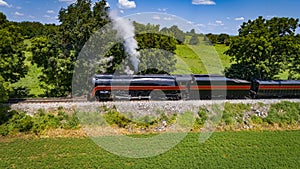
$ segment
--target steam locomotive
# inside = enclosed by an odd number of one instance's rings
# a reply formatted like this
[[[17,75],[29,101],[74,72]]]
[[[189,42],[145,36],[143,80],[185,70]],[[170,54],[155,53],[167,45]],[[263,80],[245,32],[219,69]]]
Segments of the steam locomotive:
[[[204,75],[200,74],[182,75],[170,75],[166,74],[148,75],[114,75],[110,74],[108,75],[102,74],[104,75],[94,75],[89,81],[89,85],[91,89],[87,97],[89,101],[95,100],[99,101],[119,99],[136,100],[144,99],[161,100],[178,100],[183,99],[187,100],[208,99],[234,99],[257,98],[300,98],[300,80],[282,80],[272,81],[254,80],[253,82],[237,79],[231,79],[221,75]]]

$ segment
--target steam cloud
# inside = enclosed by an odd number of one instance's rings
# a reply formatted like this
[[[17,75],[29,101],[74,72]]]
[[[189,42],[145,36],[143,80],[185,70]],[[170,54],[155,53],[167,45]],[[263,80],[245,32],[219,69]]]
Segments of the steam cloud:
[[[124,40],[125,51],[130,55],[130,59],[129,59],[132,64],[134,68],[134,72],[138,72],[138,67],[140,60],[138,59],[139,53],[137,50],[138,46],[137,42],[134,38],[135,33],[135,29],[133,24],[132,22],[128,20],[117,16],[117,14],[115,11],[111,11],[109,14],[109,16],[111,19],[113,23],[113,29],[117,30],[117,36],[123,40]],[[128,66],[125,71],[128,72]],[[133,72],[129,73],[132,74],[132,73]]]

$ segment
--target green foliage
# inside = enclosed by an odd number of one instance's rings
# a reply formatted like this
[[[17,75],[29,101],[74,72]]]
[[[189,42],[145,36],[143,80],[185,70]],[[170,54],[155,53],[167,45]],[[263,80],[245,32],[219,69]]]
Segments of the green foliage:
[[[272,104],[268,113],[268,115],[267,117],[262,120],[270,124],[279,124],[280,126],[291,125],[299,124],[300,120],[300,105],[299,103],[295,103],[284,101],[283,102],[276,104]]]
[[[33,126],[33,124],[32,117],[27,115],[23,112],[20,113],[15,111],[6,111],[5,113],[7,114],[3,115],[5,114],[0,115],[3,117],[4,115],[4,119],[2,122],[0,126],[0,134],[3,136],[20,132],[29,132]]]
[[[40,84],[42,88],[46,90],[46,96],[63,96],[67,95],[67,92],[71,90],[71,83],[73,68],[71,61],[63,55],[61,55],[60,49],[55,41],[51,41],[48,37],[43,36],[41,37],[32,38],[30,50],[32,53],[32,60],[33,64],[37,64],[38,67],[42,67],[42,74],[38,77],[43,83]]]
[[[23,78],[27,71],[27,67],[24,64],[25,57],[23,52],[24,48],[23,44],[23,40],[21,36],[18,32],[18,27],[12,26],[7,26],[7,27],[0,29],[0,35],[6,35],[4,36],[0,36],[0,74],[6,82],[12,83],[17,82],[22,76]]]
[[[6,23],[7,25],[8,21],[5,14],[1,12],[0,13],[0,29],[7,26]]]
[[[169,73],[175,70],[176,61],[175,54],[176,47],[177,41],[174,37],[170,36],[169,37],[167,33],[159,32],[159,25],[149,25],[151,24],[144,25],[135,23],[135,27],[137,34],[135,38],[138,43],[140,55],[139,56],[140,63],[139,64],[139,69],[141,74],[155,74],[165,72]]]
[[[217,44],[218,43],[218,39],[219,35],[214,34],[210,33],[208,34],[206,34],[204,38],[204,41],[207,41],[209,45],[210,44]]]
[[[219,44],[226,44],[227,47],[229,45],[230,37],[228,34],[220,34],[219,36],[218,34],[218,39],[217,39]]]
[[[155,48],[152,49],[142,50],[141,49],[139,59],[140,57],[139,71],[140,69],[141,74],[158,74],[156,73],[162,74],[165,72],[169,74],[175,70],[176,59],[173,53],[171,53],[171,52],[159,49],[153,49]]]
[[[4,102],[8,100],[8,96],[7,83],[9,82],[5,82],[1,75],[0,76],[0,102]]]
[[[251,118],[251,122],[254,124],[262,124],[263,123],[263,119],[260,117],[256,115],[252,115]]]
[[[115,109],[110,109],[104,114],[104,118],[108,124],[112,125],[116,125],[121,128],[124,128],[132,121],[126,117],[127,116],[122,115]]]
[[[198,114],[197,112],[198,118],[197,116],[194,124],[194,128],[197,129],[202,128],[204,126],[205,122],[208,118],[207,113],[208,113],[207,109],[202,107],[202,108],[199,109]]]
[[[22,36],[29,39],[35,37],[43,35],[45,30],[44,27],[44,25],[39,22],[30,22],[27,21],[18,23],[17,22],[13,23],[15,25],[19,27],[20,27],[20,32]]]
[[[15,110],[10,111],[8,107],[2,107],[1,105],[0,110],[0,135],[4,136],[9,135],[13,135],[22,132],[28,133],[32,132],[37,135],[42,133],[44,131],[50,129],[55,129],[59,128],[68,129],[77,129],[80,127],[78,118],[76,113],[69,115],[64,112],[61,110],[58,111],[57,115],[54,113],[47,113],[42,109],[39,110],[38,113],[33,116],[28,115],[24,112],[13,111]]]
[[[9,109],[9,106],[6,106],[0,105],[0,125],[1,125],[5,123],[11,119],[16,112],[14,111],[9,111],[10,107]]]
[[[11,84],[16,82],[22,77],[24,77],[27,72],[27,68],[24,63],[25,57],[23,51],[24,49],[23,38],[19,32],[20,28],[12,24],[6,20],[6,16],[0,12],[0,68],[0,101],[4,101],[8,99],[9,92],[12,90]]]
[[[169,28],[163,28],[162,27],[161,32],[175,38],[176,39],[178,44],[184,44],[185,40],[185,36],[186,36],[184,32],[178,28],[179,27],[175,25]]]
[[[61,123],[61,128],[66,129],[78,129],[80,125],[80,120],[79,122],[78,116],[76,112],[73,114],[71,116],[64,112],[65,111],[59,110],[58,113],[57,118],[58,116],[58,118]]]
[[[295,32],[299,25],[299,19],[287,18],[279,18],[275,17],[269,20],[264,19],[263,17],[260,17],[255,20],[244,22],[239,30],[239,35],[231,40],[230,49],[225,52],[228,55],[232,57],[233,66],[225,70],[225,75],[228,77],[237,78],[242,77],[247,80],[258,79],[274,79],[280,72],[285,70],[289,66],[294,65],[300,53],[299,44],[296,39]],[[238,76],[237,71],[242,75]],[[295,70],[293,66],[291,70]],[[245,67],[244,70],[240,68]]]
[[[48,114],[42,109],[40,109],[38,114],[35,116],[34,120],[34,124],[32,128],[32,131],[36,134],[38,134],[47,129],[56,128],[58,128],[60,125],[60,121],[58,117],[53,115],[54,114]]]
[[[49,25],[47,28],[48,32],[39,37],[34,37],[32,40],[32,44],[29,50],[32,54],[32,62],[37,64],[42,70],[43,74],[39,76],[42,88],[46,90],[46,96],[66,96],[71,93],[72,79],[75,62],[77,59],[78,55],[86,42],[95,31],[100,28],[108,22],[107,14],[106,1],[104,0],[95,3],[93,6],[90,0],[79,0],[74,3],[70,4],[66,9],[62,8],[59,12],[59,16],[58,17],[61,24],[57,27]]]
[[[255,65],[244,65],[236,63],[232,64],[229,68],[225,68],[224,72],[226,77],[230,78],[234,78],[247,80],[251,81],[255,79],[261,79],[259,71]]]
[[[225,104],[223,113],[222,117],[222,121],[227,125],[242,124],[243,122],[243,118],[245,111],[250,111],[250,104],[233,104],[226,102]]]

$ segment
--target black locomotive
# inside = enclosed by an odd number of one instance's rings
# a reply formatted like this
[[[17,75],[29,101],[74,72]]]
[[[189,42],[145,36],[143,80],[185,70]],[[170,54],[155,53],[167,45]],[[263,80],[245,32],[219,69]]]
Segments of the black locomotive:
[[[283,97],[300,98],[300,81],[293,80],[267,81],[256,80],[252,82],[238,79],[233,79],[227,78],[221,75],[203,75],[199,74],[183,75],[176,75],[161,74],[157,75],[95,75],[89,80],[89,84],[92,89],[88,95],[88,100],[100,100],[126,99],[130,100],[139,99],[169,100],[192,99],[190,100],[201,99],[233,99],[256,98],[281,98]]]

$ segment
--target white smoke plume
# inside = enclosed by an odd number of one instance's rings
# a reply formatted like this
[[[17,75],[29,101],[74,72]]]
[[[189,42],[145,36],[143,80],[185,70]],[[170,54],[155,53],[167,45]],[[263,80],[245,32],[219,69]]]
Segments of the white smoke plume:
[[[113,29],[117,30],[117,36],[123,40],[124,40],[124,44],[126,52],[130,55],[130,60],[134,68],[134,72],[138,72],[138,67],[140,60],[138,59],[139,53],[137,50],[138,46],[137,42],[134,38],[135,33],[135,29],[133,23],[127,19],[122,18],[117,16],[117,12],[116,11],[112,11],[108,14],[111,19],[113,23]]]

